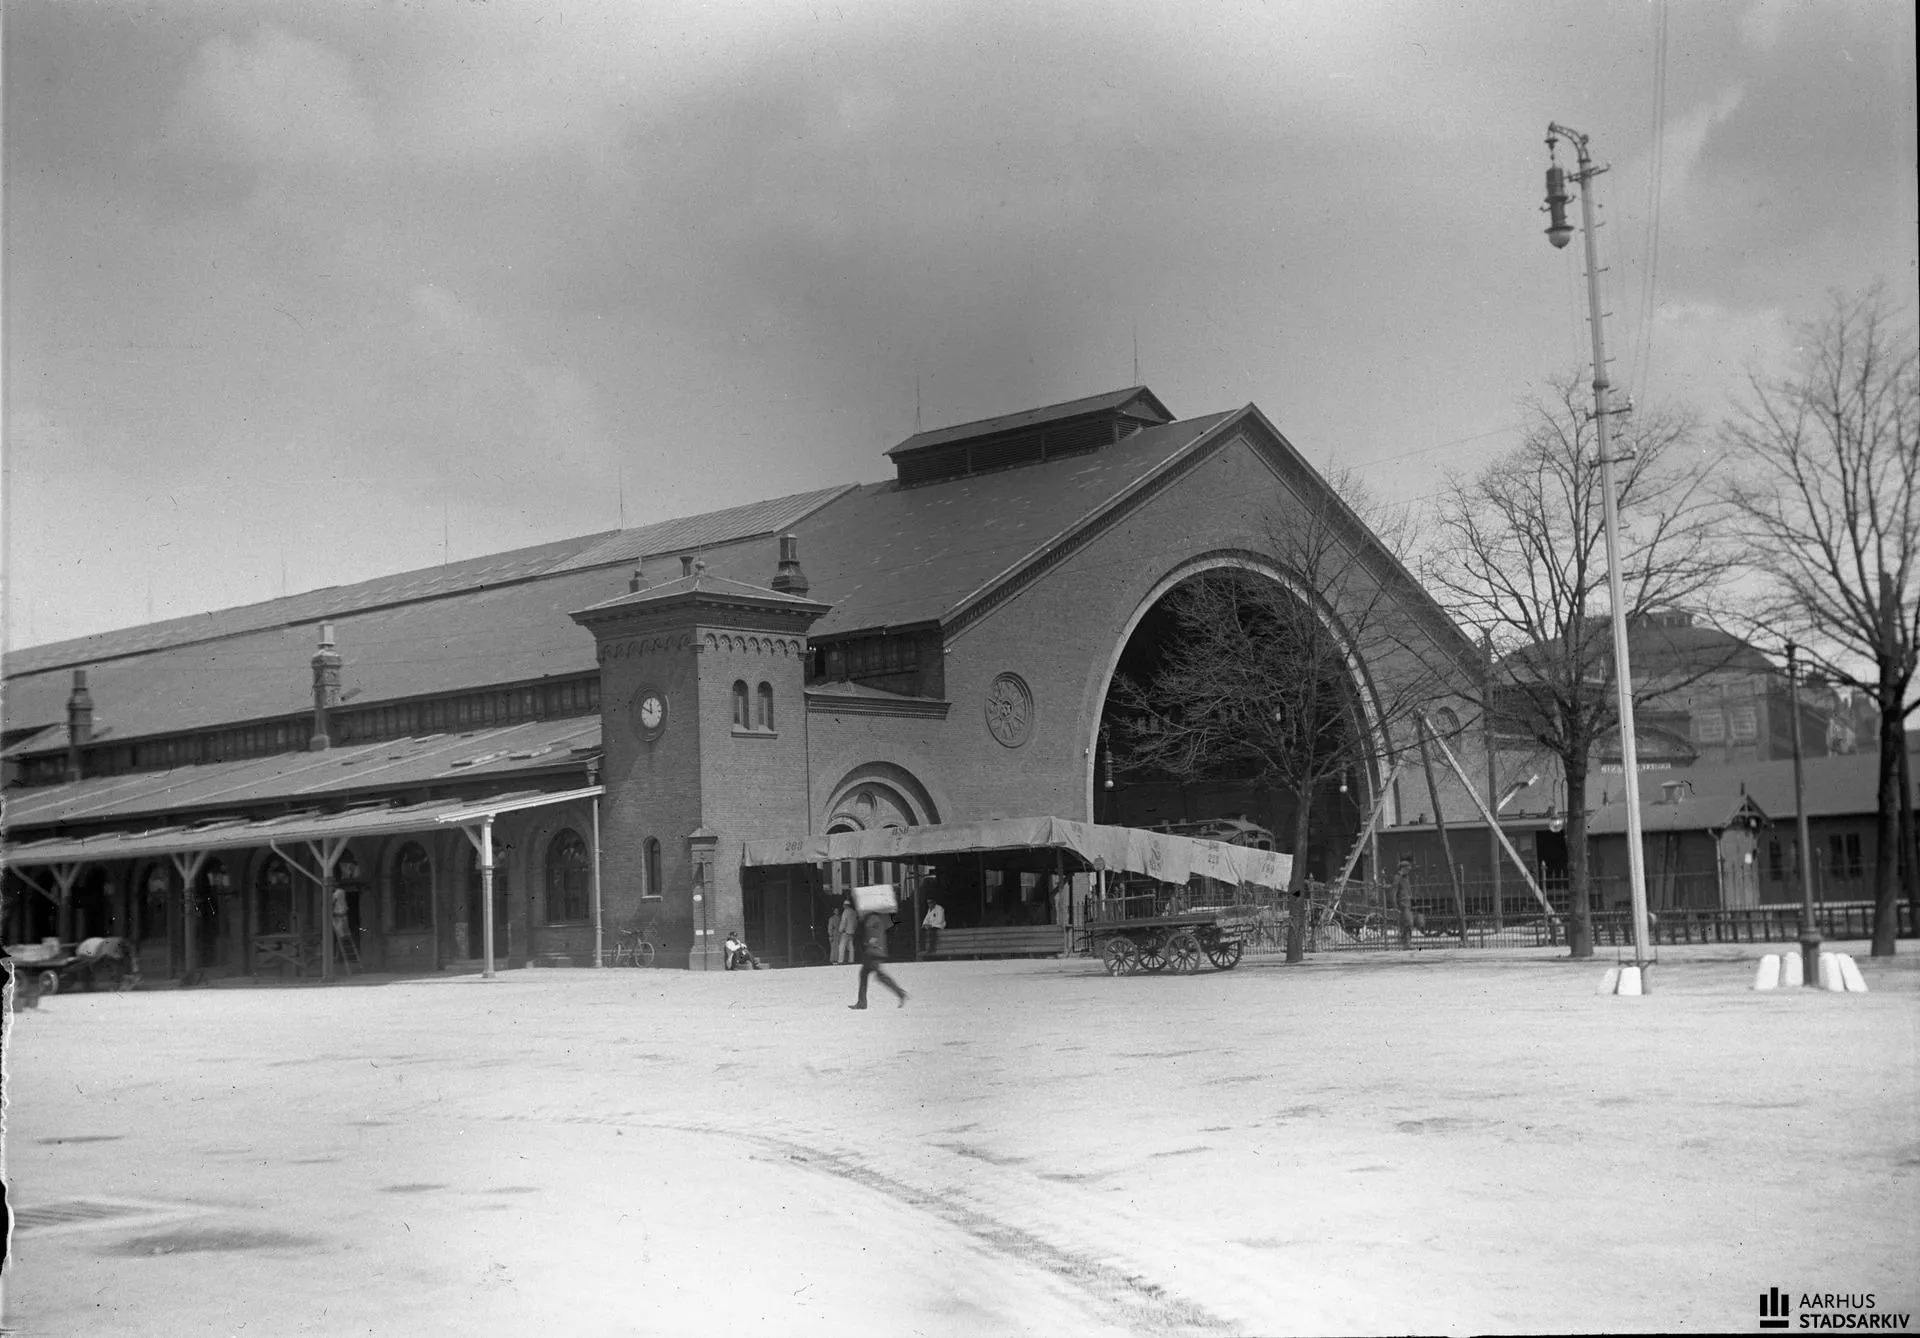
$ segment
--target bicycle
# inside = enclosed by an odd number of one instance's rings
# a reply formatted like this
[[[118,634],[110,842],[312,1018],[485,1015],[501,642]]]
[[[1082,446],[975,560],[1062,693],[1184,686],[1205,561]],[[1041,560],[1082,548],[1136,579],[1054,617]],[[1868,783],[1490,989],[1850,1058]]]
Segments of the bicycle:
[[[618,940],[612,955],[611,966],[650,967],[656,956],[656,947],[652,939],[655,929],[654,921],[644,927],[624,929],[618,932]]]

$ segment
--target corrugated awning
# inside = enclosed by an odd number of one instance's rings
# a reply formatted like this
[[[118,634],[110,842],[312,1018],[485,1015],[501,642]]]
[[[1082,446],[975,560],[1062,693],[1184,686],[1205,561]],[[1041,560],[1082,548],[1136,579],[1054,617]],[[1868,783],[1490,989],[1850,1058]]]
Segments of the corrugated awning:
[[[410,831],[433,830],[444,824],[473,822],[498,813],[595,797],[603,793],[605,787],[593,786],[558,792],[514,791],[480,799],[449,799],[402,807],[364,807],[332,813],[297,813],[269,819],[220,821],[199,825],[46,840],[10,845],[0,855],[0,863],[9,866],[39,866],[143,858],[210,850],[255,847],[290,841],[314,841]]]
[[[1294,858],[1283,853],[1139,829],[1083,823],[1051,817],[1034,817],[750,841],[746,843],[742,863],[747,866],[784,865],[865,859],[912,861],[927,857],[1012,850],[1054,849],[1075,857],[1082,867],[1144,874],[1170,883],[1184,883],[1195,874],[1227,882],[1245,882],[1282,890],[1288,886]]]

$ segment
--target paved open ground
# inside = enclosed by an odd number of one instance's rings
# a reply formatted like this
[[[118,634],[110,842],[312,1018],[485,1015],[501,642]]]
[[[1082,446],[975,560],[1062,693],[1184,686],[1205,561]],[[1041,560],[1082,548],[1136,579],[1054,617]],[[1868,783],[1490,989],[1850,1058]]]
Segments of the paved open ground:
[[[1763,1290],[1875,1293],[1879,1310],[1920,1310],[1920,959],[1867,962],[1868,995],[1751,992],[1752,949],[1664,953],[1649,998],[1596,997],[1601,964],[1571,964],[1548,952],[1249,962],[1230,973],[1110,979],[1088,962],[898,966],[911,1006],[849,1013],[852,968],[742,973],[535,971],[344,986],[61,996],[16,1019],[8,1040],[7,1174],[21,1219],[6,1296],[10,1326],[42,1334],[866,1333],[933,1334],[1530,1332],[1668,1329],[1753,1331]]]

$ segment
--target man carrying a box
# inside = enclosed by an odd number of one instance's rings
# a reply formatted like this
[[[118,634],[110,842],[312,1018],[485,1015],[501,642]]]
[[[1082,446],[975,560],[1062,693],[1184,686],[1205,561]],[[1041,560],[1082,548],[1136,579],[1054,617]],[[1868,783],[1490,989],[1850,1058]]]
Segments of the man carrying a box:
[[[861,895],[875,889],[857,888],[854,897],[863,911],[860,934],[860,969],[857,1001],[848,1007],[857,1010],[866,1010],[869,976],[875,976],[897,996],[897,1007],[904,1007],[908,994],[884,970],[887,953],[888,916],[875,907],[877,902]]]

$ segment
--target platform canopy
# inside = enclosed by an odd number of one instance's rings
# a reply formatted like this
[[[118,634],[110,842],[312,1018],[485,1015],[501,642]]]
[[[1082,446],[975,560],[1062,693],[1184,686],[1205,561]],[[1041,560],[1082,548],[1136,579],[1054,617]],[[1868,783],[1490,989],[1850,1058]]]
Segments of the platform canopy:
[[[1282,853],[1154,831],[1077,822],[1054,817],[1026,817],[749,841],[745,845],[743,864],[750,867],[860,860],[915,862],[966,854],[1051,849],[1076,858],[1080,867],[1141,874],[1180,885],[1193,876],[1286,889],[1292,870],[1293,857]]]
[[[469,824],[500,813],[596,797],[604,792],[599,785],[558,792],[515,791],[484,798],[445,799],[408,806],[365,806],[332,813],[305,812],[260,819],[231,819],[201,824],[48,839],[8,845],[0,857],[0,865],[19,867],[177,855],[206,851],[434,830],[443,823]]]

